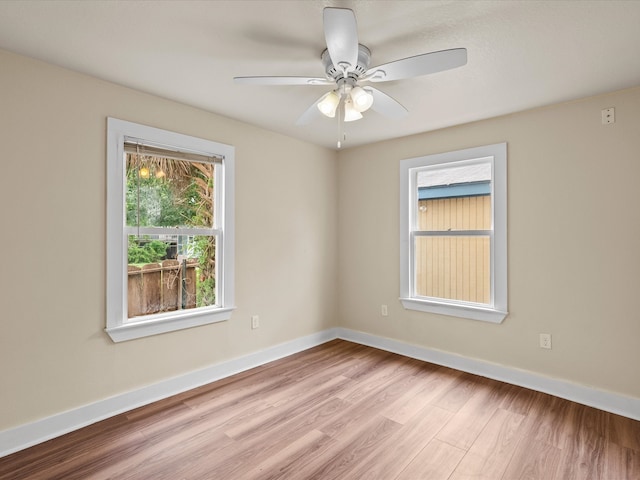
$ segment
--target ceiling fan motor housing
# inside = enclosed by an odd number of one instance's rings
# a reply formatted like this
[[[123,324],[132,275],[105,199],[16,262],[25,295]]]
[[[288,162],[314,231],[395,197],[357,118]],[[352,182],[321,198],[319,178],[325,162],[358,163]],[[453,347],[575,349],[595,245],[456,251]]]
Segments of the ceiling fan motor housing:
[[[346,75],[342,68],[335,66],[332,61],[329,54],[328,49],[324,50],[321,56],[322,61],[327,77],[335,80],[336,82],[341,79],[346,77],[350,77],[356,80],[368,70],[371,52],[366,46],[359,44],[358,47],[358,53],[357,66],[347,69]]]

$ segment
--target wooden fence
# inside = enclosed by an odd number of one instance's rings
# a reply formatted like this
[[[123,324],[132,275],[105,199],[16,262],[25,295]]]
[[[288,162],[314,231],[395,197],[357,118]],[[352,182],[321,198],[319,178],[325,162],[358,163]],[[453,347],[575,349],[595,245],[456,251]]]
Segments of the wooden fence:
[[[196,260],[185,260],[181,263],[177,260],[165,260],[159,263],[152,263],[140,267],[132,265],[128,265],[128,318],[156,313],[196,307]]]
[[[481,303],[490,303],[490,241],[488,236],[443,236],[416,237],[415,251],[416,259],[416,294],[424,296]],[[487,230],[491,228],[491,200],[489,195],[425,200],[419,201],[417,222],[419,229],[428,231],[469,230]]]

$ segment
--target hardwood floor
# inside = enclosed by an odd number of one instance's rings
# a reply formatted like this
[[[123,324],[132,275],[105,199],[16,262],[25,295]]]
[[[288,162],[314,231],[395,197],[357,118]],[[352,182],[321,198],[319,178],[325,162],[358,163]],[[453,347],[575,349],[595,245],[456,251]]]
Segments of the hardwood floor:
[[[104,421],[0,459],[0,479],[165,479],[258,480],[279,479],[404,480],[471,479],[508,480],[531,479],[590,479],[623,480],[640,479],[640,422],[635,421],[551,396],[352,343],[338,340]]]

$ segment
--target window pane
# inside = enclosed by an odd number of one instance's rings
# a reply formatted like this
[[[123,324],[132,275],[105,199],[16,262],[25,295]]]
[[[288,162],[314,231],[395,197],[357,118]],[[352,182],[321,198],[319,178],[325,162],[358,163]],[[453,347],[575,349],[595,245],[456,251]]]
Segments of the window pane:
[[[130,234],[128,245],[128,300],[128,318],[137,317],[164,312],[216,305],[216,281],[215,252],[216,244],[214,236],[161,235],[139,237]]]
[[[417,172],[417,192],[416,225],[418,230],[431,231],[491,230],[491,164],[482,162],[469,165],[429,168]]]
[[[126,153],[126,208],[127,226],[168,227],[174,226],[211,228],[213,224],[213,192],[214,164],[177,160],[161,157]]]
[[[490,238],[487,234],[482,236],[415,236],[415,293],[419,296],[430,297],[486,304],[490,304],[491,279],[490,254]]]

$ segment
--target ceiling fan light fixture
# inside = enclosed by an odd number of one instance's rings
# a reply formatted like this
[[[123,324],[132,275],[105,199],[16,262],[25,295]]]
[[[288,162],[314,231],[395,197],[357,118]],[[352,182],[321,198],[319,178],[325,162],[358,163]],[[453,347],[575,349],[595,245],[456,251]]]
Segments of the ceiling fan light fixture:
[[[352,100],[353,108],[359,112],[363,112],[369,109],[372,105],[374,100],[372,94],[361,87],[357,86],[351,90],[350,95]]]
[[[320,112],[326,116],[331,118],[335,117],[336,111],[338,107],[340,101],[340,97],[335,91],[331,91],[326,95],[318,102],[317,106]]]

